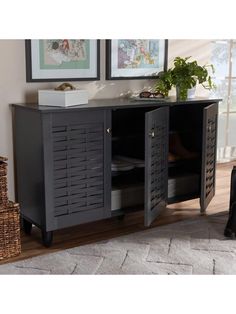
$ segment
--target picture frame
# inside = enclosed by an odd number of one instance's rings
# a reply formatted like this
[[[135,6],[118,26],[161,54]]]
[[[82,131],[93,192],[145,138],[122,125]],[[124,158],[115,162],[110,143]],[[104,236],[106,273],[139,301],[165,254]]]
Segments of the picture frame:
[[[119,80],[142,79],[154,79],[158,78],[158,73],[167,70],[168,54],[168,40],[164,39],[117,39],[115,40],[106,40],[106,80]]]
[[[25,40],[26,73],[26,81],[31,82],[78,81],[85,81],[100,80],[100,40],[72,39],[54,39],[36,40]]]

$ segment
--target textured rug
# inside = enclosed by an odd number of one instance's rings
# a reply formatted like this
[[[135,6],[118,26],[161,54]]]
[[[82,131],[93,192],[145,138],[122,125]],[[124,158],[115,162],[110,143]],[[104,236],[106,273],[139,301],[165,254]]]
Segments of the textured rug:
[[[127,235],[109,240],[65,250],[60,252],[48,254],[12,263],[6,264],[0,266],[0,274],[172,274],[236,274],[236,240],[227,239],[223,236],[223,232],[228,216],[226,213],[209,216],[205,216],[159,227],[152,228],[144,231]]]

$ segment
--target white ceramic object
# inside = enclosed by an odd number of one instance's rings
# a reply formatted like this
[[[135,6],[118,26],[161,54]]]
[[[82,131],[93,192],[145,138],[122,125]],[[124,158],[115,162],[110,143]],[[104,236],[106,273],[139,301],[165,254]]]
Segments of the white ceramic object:
[[[72,90],[66,91],[46,90],[39,90],[38,93],[38,104],[40,105],[47,106],[51,106],[66,107],[80,105],[89,103],[88,102],[88,91],[86,90]]]
[[[192,99],[195,98],[196,86],[190,89],[188,89],[187,97],[188,99]]]
[[[111,201],[111,210],[117,210],[123,208],[131,207],[140,205],[144,203],[144,186],[142,185],[135,185],[137,186],[132,186],[127,188],[112,190]]]

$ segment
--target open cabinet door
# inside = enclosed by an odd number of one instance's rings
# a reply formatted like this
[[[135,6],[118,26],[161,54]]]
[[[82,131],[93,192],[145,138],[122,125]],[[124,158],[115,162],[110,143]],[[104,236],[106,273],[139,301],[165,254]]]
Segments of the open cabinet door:
[[[216,159],[216,154],[217,132],[218,105],[217,103],[214,103],[203,109],[203,130],[202,135],[203,133],[202,144],[202,159],[201,182],[201,195],[200,200],[201,212],[205,211],[208,205],[215,194],[215,181]]]
[[[146,113],[145,120],[145,216],[145,226],[149,226],[158,215],[166,208],[168,193],[168,146],[169,140],[168,136],[169,132],[169,107],[163,107]]]

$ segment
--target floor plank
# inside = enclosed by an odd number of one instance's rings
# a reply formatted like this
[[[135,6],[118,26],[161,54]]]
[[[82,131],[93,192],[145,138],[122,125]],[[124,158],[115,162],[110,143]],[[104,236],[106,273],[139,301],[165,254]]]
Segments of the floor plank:
[[[46,248],[41,245],[41,233],[38,228],[34,227],[31,236],[26,236],[22,231],[22,253],[17,257],[2,261],[0,261],[0,264],[24,259],[52,252],[56,252],[64,249],[108,239],[122,235],[139,231],[144,230],[143,221],[143,212],[139,210],[139,212],[127,214],[124,220],[120,221],[115,218],[108,219],[92,223],[82,225],[54,232],[54,241],[51,248]],[[207,210],[206,215],[210,215],[228,210],[229,202],[230,178],[232,168],[235,163],[231,162],[232,163],[220,164],[217,165],[216,178],[216,193]],[[173,223],[182,220],[200,216],[199,205],[199,199],[195,199],[188,201],[169,205],[167,209],[151,227]]]

